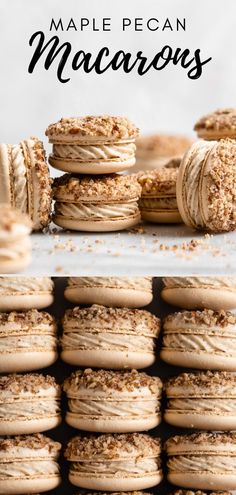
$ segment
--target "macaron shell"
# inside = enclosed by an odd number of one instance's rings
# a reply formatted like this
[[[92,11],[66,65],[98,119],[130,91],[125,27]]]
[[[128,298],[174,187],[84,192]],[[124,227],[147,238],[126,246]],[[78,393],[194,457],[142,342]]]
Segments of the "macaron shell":
[[[61,484],[61,479],[59,475],[53,475],[49,477],[40,477],[28,479],[19,478],[15,479],[16,478],[8,479],[0,479],[0,495],[19,495],[27,493],[39,493],[51,490],[56,488]]]
[[[47,367],[53,364],[57,359],[58,355],[55,350],[47,350],[45,349],[40,351],[30,350],[30,349],[26,352],[18,352],[14,349],[13,352],[0,353],[0,373],[11,373],[28,371],[35,370]]]
[[[136,225],[140,222],[141,218],[139,212],[135,215],[129,216],[129,217],[110,220],[87,220],[67,218],[61,215],[54,215],[53,220],[55,224],[65,229],[80,231],[97,232],[104,232],[117,231],[127,229],[132,227]]]
[[[170,223],[183,223],[183,221],[178,211],[176,210],[170,210],[164,211],[156,210],[146,210],[141,208],[141,215],[142,219],[146,220],[153,223],[165,223],[163,224]]]
[[[161,293],[162,298],[168,303],[175,306],[185,309],[210,309],[218,311],[223,309],[228,310],[236,308],[236,290],[225,290],[222,286],[222,288],[203,287],[195,288],[185,287],[187,288],[164,288]]]
[[[100,349],[96,350],[95,349],[89,350],[81,349],[83,350],[63,350],[61,354],[61,359],[67,363],[76,366],[100,368],[111,369],[140,369],[145,368],[154,364],[156,358],[154,353],[150,352],[115,351],[114,349],[101,351]]]
[[[177,366],[184,367],[207,370],[205,369],[213,370],[232,371],[236,371],[236,357],[232,355],[230,356],[227,355],[225,356],[217,354],[213,354],[212,352],[196,351],[198,352],[182,351],[165,349],[161,349],[160,356],[162,360],[169,364]]]
[[[140,490],[152,487],[158,484],[162,481],[163,477],[161,471],[155,473],[146,475],[142,477],[134,476],[120,478],[122,477],[115,478],[102,476],[102,477],[97,476],[92,473],[89,475],[85,476],[78,474],[73,473],[69,472],[69,481],[73,484],[82,488],[95,489],[93,490],[122,491],[127,491]]]
[[[119,433],[140,432],[149,430],[159,425],[161,421],[161,414],[150,415],[146,417],[132,418],[127,417],[129,416],[119,417],[108,417],[104,416],[103,418],[94,416],[90,417],[86,416],[79,416],[79,414],[68,412],[67,411],[65,421],[71,426],[75,428],[87,431],[100,433]]]
[[[138,287],[134,289],[130,289],[103,287],[66,287],[64,295],[66,299],[74,303],[83,304],[87,305],[98,304],[110,307],[122,307],[137,308],[145,306],[151,303],[153,297],[151,292],[145,291],[140,290]]]
[[[209,130],[202,128],[204,129],[199,129],[197,132],[197,136],[202,139],[207,140],[217,140],[229,138],[234,139],[236,139],[236,134],[235,130],[231,130],[227,128],[225,129],[221,129],[220,131],[216,130]]]
[[[61,419],[60,415],[48,416],[45,413],[45,417],[41,417],[33,419],[29,417],[24,419],[11,419],[10,416],[5,419],[1,418],[0,423],[0,435],[13,435],[30,434],[34,433],[43,432],[57,427],[61,423]]]
[[[178,486],[185,488],[191,488],[207,490],[236,490],[236,474],[232,473],[230,474],[214,473],[195,472],[197,473],[184,472],[182,473],[169,473],[167,476],[167,480],[171,483]]]
[[[66,172],[82,174],[90,174],[94,175],[97,174],[102,174],[120,172],[132,167],[135,163],[135,157],[125,160],[121,161],[109,160],[99,160],[99,162],[83,162],[70,159],[62,159],[58,158],[53,155],[49,155],[49,163],[55,168]]]
[[[236,430],[236,411],[235,415],[229,414],[225,414],[221,412],[217,412],[211,411],[209,414],[204,411],[197,413],[189,413],[188,411],[180,413],[180,412],[172,410],[167,410],[164,414],[164,419],[167,423],[178,427],[199,429],[206,430],[214,430],[225,431]]]
[[[17,311],[21,311],[32,309],[41,309],[45,308],[49,306],[53,303],[54,298],[52,294],[50,293],[19,294],[13,294],[6,293],[6,295],[1,294],[0,303],[0,312]]]

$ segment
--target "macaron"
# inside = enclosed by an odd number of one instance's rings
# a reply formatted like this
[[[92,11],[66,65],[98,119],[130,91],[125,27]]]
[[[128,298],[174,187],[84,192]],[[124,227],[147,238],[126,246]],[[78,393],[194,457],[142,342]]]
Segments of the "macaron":
[[[100,174],[124,171],[135,164],[135,140],[138,135],[139,131],[133,123],[128,118],[106,115],[100,116],[88,116],[67,118],[63,118],[58,122],[50,125],[45,132],[53,146],[53,152],[49,158],[49,163],[56,168],[68,172],[88,174]]]
[[[232,493],[228,491],[224,490],[225,491],[211,491],[205,492],[201,490],[183,489],[178,489],[171,493],[170,495],[232,495]]]
[[[32,435],[23,435],[10,438],[0,438],[0,495],[9,495],[30,493],[42,493],[56,488],[60,485],[61,481],[59,466],[57,462],[61,448],[61,444],[41,434],[36,434]]]
[[[152,288],[152,277],[70,277],[68,279],[66,288],[64,294],[66,299],[74,303],[87,305],[96,304],[113,307],[124,307],[137,308],[145,306],[151,303],[153,297]]]
[[[236,170],[235,166],[236,154],[236,141],[229,139],[222,139],[219,141],[207,141],[201,140],[193,144],[186,153],[182,159],[177,180],[177,184],[176,191],[178,208],[185,224],[195,229],[216,233],[228,232],[236,229],[236,216],[235,212],[236,196]]]
[[[162,479],[162,475],[160,455],[161,451],[161,443],[159,438],[155,438],[141,433],[131,433],[129,434],[110,434],[83,436],[74,437],[68,444],[65,453],[66,459],[70,462],[69,473],[69,481],[73,484],[80,487],[95,490],[121,491],[140,490],[152,487],[160,483]]]
[[[156,358],[156,340],[160,331],[160,319],[147,311],[138,309],[118,308],[109,308],[97,305],[92,305],[92,307],[84,308],[75,307],[66,311],[63,320],[63,333],[61,341],[62,350],[61,359],[70,364],[78,366],[118,369],[131,368],[139,369],[147,367],[153,364]]]
[[[141,192],[141,187],[138,182],[136,176],[120,175],[113,174],[100,176],[79,176],[68,174],[55,179],[53,187],[55,203],[55,209],[53,219],[56,224],[63,228],[75,230],[99,232],[114,231],[121,230],[132,227],[139,223],[140,219],[140,214],[138,206],[138,202]]]
[[[226,108],[224,109],[219,109],[200,118],[195,124],[194,128],[199,138],[206,140],[216,140],[220,139],[229,138],[236,139],[236,108]]]
[[[185,136],[176,135],[154,134],[141,136],[136,140],[137,151],[136,149],[136,164],[132,170],[133,171],[144,171],[148,170],[159,169],[167,164],[171,160],[176,159],[181,159],[185,152],[191,145],[193,141],[189,138]]]
[[[152,377],[144,373],[140,373],[135,370],[129,371],[115,371],[86,369],[85,371],[78,370],[65,380],[63,387],[68,399],[68,410],[66,414],[66,421],[70,426],[83,430],[94,432],[100,432],[123,433],[143,431],[154,428],[160,423],[161,419],[160,406],[162,390],[162,383],[159,377]]]
[[[207,277],[201,276],[199,277],[167,277],[163,278],[164,287],[161,293],[162,298],[169,304],[185,309],[204,309],[206,308],[216,310],[228,310],[236,308],[236,277]]]
[[[51,206],[51,182],[49,174],[49,169],[47,165],[45,153],[42,142],[34,137],[29,139],[22,141],[17,145],[0,144],[0,174],[1,178],[0,189],[0,194],[1,202],[6,203],[14,207],[31,218],[34,230],[41,230],[48,225],[50,220]]]
[[[0,277],[0,311],[4,312],[13,311],[22,311],[30,309],[42,309],[52,304],[54,299],[53,293],[54,289],[54,284],[50,277],[20,277]]]
[[[30,236],[32,225],[30,218],[26,215],[6,204],[0,204],[0,273],[14,273],[19,272],[27,268],[31,260],[31,245]]]
[[[10,374],[5,376],[0,376],[0,435],[8,435],[27,434],[40,432],[52,429],[59,425],[61,421],[60,408],[60,401],[61,389],[53,377],[40,374],[28,374],[22,375],[18,374]]]
[[[140,172],[138,179],[142,189],[141,198],[139,202],[139,206],[142,219],[156,223],[181,223],[182,219],[178,210],[176,196],[176,184],[178,172],[178,167],[173,165],[173,167],[162,167],[161,169],[153,170],[146,172]]]
[[[45,312],[38,312],[36,309],[23,312],[0,313],[0,373],[21,372],[43,368],[49,366],[55,362],[57,358],[57,336],[56,338],[57,329],[54,317]]]
[[[202,311],[185,311],[172,314],[166,317],[163,324],[164,332],[161,352],[160,355],[163,360],[169,364],[185,367],[200,369],[204,369],[228,371],[236,371],[236,316],[229,312],[222,311],[216,312],[212,310],[206,309]]]
[[[168,471],[167,480],[172,484],[186,488],[193,488],[203,490],[236,490],[236,433],[232,432],[224,433],[200,432],[188,435],[176,436],[168,439],[166,443],[166,449],[168,458],[167,465]]]
[[[228,372],[215,372],[207,371],[198,373],[184,373],[172,378],[168,379],[165,385],[165,390],[168,402],[164,415],[165,421],[172,425],[185,428],[193,428],[207,430],[236,430],[236,374]]]

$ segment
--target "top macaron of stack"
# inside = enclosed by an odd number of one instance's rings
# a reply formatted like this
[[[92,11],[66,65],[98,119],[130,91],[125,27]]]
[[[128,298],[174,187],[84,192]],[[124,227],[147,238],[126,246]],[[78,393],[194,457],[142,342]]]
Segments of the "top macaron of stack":
[[[135,125],[126,118],[104,115],[67,118],[62,118],[59,122],[49,125],[46,131],[46,135],[53,146],[53,151],[49,158],[49,163],[54,167],[68,173],[54,181],[53,193],[56,200],[54,222],[61,227],[85,231],[111,231],[120,230],[134,226],[141,220],[137,202],[141,193],[141,188],[136,177],[121,176],[116,173],[129,169],[135,164],[135,141],[139,132]]]

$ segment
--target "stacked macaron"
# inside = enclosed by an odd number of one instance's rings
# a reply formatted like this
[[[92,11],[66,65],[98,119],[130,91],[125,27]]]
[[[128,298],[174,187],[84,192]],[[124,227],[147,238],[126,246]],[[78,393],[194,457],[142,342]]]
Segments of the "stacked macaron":
[[[236,171],[235,167],[236,151],[236,109],[222,109],[205,116],[198,121],[194,128],[201,139],[192,145],[186,153],[181,163],[177,184],[177,201],[179,210],[184,222],[189,226],[196,229],[205,230],[212,232],[228,232],[236,229],[236,217],[235,213],[236,197]]]
[[[50,278],[0,278],[0,348],[0,414],[0,492],[5,495],[44,492],[55,488],[59,485],[61,480],[58,459],[61,445],[41,433],[56,427],[61,423],[60,404],[60,395],[61,389],[52,376],[35,373],[24,373],[49,366],[55,362],[57,357],[56,321],[48,312],[37,311],[53,303],[53,284]]]
[[[168,379],[164,386],[167,399],[164,420],[172,426],[200,430],[196,433],[175,436],[168,439],[165,446],[167,454],[168,480],[175,485],[185,488],[204,490],[236,489],[235,465],[236,459],[236,434],[231,431],[236,429],[236,315],[226,310],[236,308],[236,299],[235,280],[230,278],[184,277],[164,278],[163,297],[168,303],[188,309],[168,315],[164,320],[163,327],[164,331],[161,358],[169,364],[201,370],[196,372],[186,372]]]
[[[137,147],[136,164],[133,170],[135,171],[146,171],[159,169],[164,167],[171,161],[177,159],[179,162],[187,149],[191,146],[192,140],[187,137],[176,135],[155,134],[153,135],[148,135],[139,137],[136,142]]]
[[[181,223],[182,219],[178,210],[176,196],[176,184],[180,160],[168,162],[168,166],[146,172],[140,172],[138,179],[142,189],[141,198],[139,202],[141,217],[145,220],[156,223]]]
[[[53,191],[55,201],[54,222],[61,227],[74,230],[89,231],[111,231],[122,230],[136,225],[140,220],[138,201],[141,192],[141,188],[135,176],[122,176],[117,173],[132,167],[135,163],[135,140],[138,135],[138,130],[127,118],[108,116],[86,116],[74,118],[62,118],[59,122],[49,125],[46,131],[49,141],[53,146],[53,151],[49,158],[49,162],[53,167],[68,172],[61,177],[54,180]]]
[[[65,420],[71,426],[80,430],[91,432],[89,436],[76,436],[68,444],[65,455],[69,462],[69,479],[74,485],[87,489],[117,491],[140,490],[154,486],[162,480],[160,458],[161,448],[160,439],[141,433],[156,427],[161,421],[160,407],[161,403],[162,383],[159,377],[154,377],[136,370],[152,365],[155,360],[155,342],[160,330],[160,319],[145,310],[136,308],[152,302],[152,280],[147,277],[143,278],[94,277],[70,278],[64,294],[72,302],[93,305],[85,308],[75,307],[66,311],[63,321],[62,350],[61,358],[69,364],[90,368],[76,370],[64,382],[63,388],[68,400],[68,408]]]

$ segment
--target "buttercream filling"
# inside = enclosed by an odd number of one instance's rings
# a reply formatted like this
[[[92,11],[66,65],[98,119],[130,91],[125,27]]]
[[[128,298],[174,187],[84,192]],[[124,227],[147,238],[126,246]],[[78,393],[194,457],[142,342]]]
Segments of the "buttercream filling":
[[[204,221],[201,214],[200,205],[200,183],[202,167],[207,153],[212,147],[212,142],[207,142],[201,141],[201,145],[195,145],[193,152],[190,156],[188,165],[186,166],[186,170],[185,179],[183,183],[184,193],[186,204],[187,210],[192,223],[196,227],[204,227]]]
[[[208,399],[196,397],[197,398],[183,398],[169,399],[167,407],[170,412],[177,412],[184,414],[188,412],[191,413],[197,413],[208,412],[212,414],[230,413],[236,415],[236,399],[222,399],[221,397],[217,398],[208,398]]]
[[[22,148],[20,145],[15,145],[11,147],[11,163],[13,178],[13,197],[14,203],[13,205],[23,213],[28,213],[28,199],[27,176],[27,169],[25,164],[25,160]]]
[[[192,473],[192,472],[201,473],[224,474],[229,473],[234,473],[236,469],[236,456],[226,455],[206,455],[202,454],[200,455],[184,455],[174,456],[170,458],[167,463],[168,467],[171,472]]]
[[[72,203],[55,202],[55,215],[61,215],[68,218],[83,219],[89,219],[94,218],[98,219],[117,218],[122,218],[131,216],[139,214],[138,204],[136,201],[128,203],[110,204],[97,205],[99,204],[76,203],[78,204]]]
[[[1,242],[0,240],[0,263],[3,262],[19,260],[23,259],[29,254],[31,246],[31,242],[29,238],[25,237],[26,238],[18,239],[14,242]]]
[[[195,352],[203,351],[208,353],[212,353],[225,354],[228,356],[232,356],[236,355],[236,338],[231,338],[223,337],[215,335],[205,335],[183,334],[178,333],[174,334],[164,334],[163,341],[163,347],[166,348],[178,350],[188,352],[188,351]]]
[[[70,319],[69,318],[64,320],[64,331],[71,333],[78,331],[78,333],[88,334],[94,334],[96,338],[100,338],[102,334],[111,333],[115,333],[125,335],[129,334],[133,336],[130,338],[136,337],[137,334],[144,336],[153,338],[156,337],[156,328],[153,328],[153,324],[149,329],[148,323],[146,319],[144,314],[143,318],[138,320],[134,323],[127,317],[108,318],[106,316],[94,319],[93,318],[85,320],[77,319],[76,318]]]
[[[165,287],[170,288],[189,288],[187,287],[202,288],[214,288],[218,289],[227,288],[235,291],[236,285],[236,281],[235,277],[218,277],[218,278],[214,276],[214,278],[208,277],[193,277],[167,277],[163,279],[164,281]]]
[[[57,348],[57,341],[56,337],[49,335],[34,335],[30,334],[21,336],[20,335],[8,336],[0,336],[0,347],[3,352],[19,352],[27,349],[35,352],[55,349]]]
[[[85,287],[92,288],[96,287],[115,288],[121,288],[139,290],[146,290],[151,293],[152,289],[152,284],[151,279],[143,277],[136,277],[132,278],[124,277],[104,277],[70,277],[68,280],[68,288],[77,287]]]
[[[137,417],[143,417],[155,414],[160,411],[160,400],[136,400],[133,398],[128,401],[102,400],[95,400],[69,399],[68,402],[69,410],[73,413],[81,415],[90,416],[99,416],[104,417],[104,414],[112,417],[113,416],[130,417],[128,416]]]
[[[162,196],[164,197],[150,198],[141,198],[139,202],[139,205],[141,209],[160,210],[178,210],[176,197],[166,197]]]
[[[142,458],[140,459],[128,459],[112,461],[94,462],[73,462],[71,466],[71,471],[82,473],[86,475],[96,474],[105,476],[118,476],[124,474],[124,476],[135,475],[142,475],[154,473],[159,471],[160,467],[160,458]]]
[[[56,461],[50,460],[44,460],[46,461],[41,460],[27,461],[22,458],[21,461],[0,463],[0,479],[23,478],[29,478],[41,476],[45,476],[46,477],[52,475],[59,475],[59,467]]]
[[[51,292],[53,289],[53,283],[51,279],[45,278],[34,278],[28,277],[30,278],[14,277],[0,277],[0,294],[5,294],[3,295],[14,293],[30,294],[33,292]]]
[[[55,415],[59,414],[60,410],[60,404],[59,400],[54,399],[48,400],[41,400],[37,399],[36,401],[25,400],[21,402],[22,401],[6,402],[0,402],[0,420],[8,421],[14,418],[18,419],[25,418],[32,419],[36,418],[40,416],[48,416]]]
[[[112,160],[116,161],[119,160],[124,161],[134,156],[136,147],[133,142],[130,143],[125,143],[117,144],[92,145],[64,144],[53,144],[53,154],[55,158],[60,158],[68,160],[76,160],[82,162],[95,162],[99,161]]]
[[[92,333],[86,332],[80,333],[73,332],[69,333],[64,333],[62,339],[62,346],[64,350],[87,349],[97,349],[129,351],[138,351],[153,352],[155,348],[155,343],[153,338],[147,337],[141,335],[137,336],[112,333]]]

